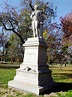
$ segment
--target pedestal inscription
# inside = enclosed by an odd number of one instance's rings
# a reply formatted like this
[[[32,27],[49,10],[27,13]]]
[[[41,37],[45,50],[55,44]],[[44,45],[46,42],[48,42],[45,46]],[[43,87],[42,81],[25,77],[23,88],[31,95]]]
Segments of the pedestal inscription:
[[[52,79],[51,74],[51,72],[48,67],[46,60],[46,52],[47,46],[43,38],[39,38],[38,37],[34,38],[28,38],[28,39],[23,46],[24,46],[25,50],[23,62],[20,66],[20,68],[16,70],[16,77],[15,75],[14,80],[10,81],[9,81],[8,85],[9,87],[13,87],[23,90],[34,93],[38,95],[47,90],[48,89],[52,88],[55,84]]]

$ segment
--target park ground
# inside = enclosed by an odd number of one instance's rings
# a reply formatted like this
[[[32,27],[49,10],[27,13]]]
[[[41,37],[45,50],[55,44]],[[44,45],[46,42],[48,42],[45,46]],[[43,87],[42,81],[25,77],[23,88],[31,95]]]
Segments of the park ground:
[[[72,65],[67,64],[66,66],[64,65],[63,64],[61,68],[59,64],[55,65],[50,65],[49,68],[50,66],[50,70],[52,70],[52,75],[53,79],[57,84],[57,86],[53,88],[49,91],[44,92],[43,94],[38,96],[34,94],[21,91],[17,90],[13,88],[8,88],[8,81],[12,80],[14,78],[16,71],[17,66],[15,69],[14,65],[13,65],[12,69],[10,65],[9,67],[9,64],[7,69],[7,64],[2,64],[4,65],[0,64],[0,97],[72,97]]]

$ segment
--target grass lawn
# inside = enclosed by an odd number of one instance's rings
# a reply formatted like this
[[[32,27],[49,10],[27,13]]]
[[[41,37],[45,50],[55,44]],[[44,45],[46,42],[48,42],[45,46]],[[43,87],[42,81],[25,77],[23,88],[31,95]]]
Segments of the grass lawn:
[[[72,66],[70,65],[65,66],[67,67],[62,66],[62,68],[60,71],[59,65],[52,65],[54,66],[50,66],[50,68],[52,71],[52,76],[55,82],[57,82],[57,85],[59,85],[55,88],[53,90],[50,94],[46,92],[46,94],[38,96],[35,95],[31,93],[23,92],[20,91],[13,88],[8,88],[8,81],[12,80],[13,79],[15,75],[15,70],[17,70],[13,68],[9,69],[5,68],[7,69],[3,68],[0,68],[0,97],[72,97]]]
[[[15,75],[15,69],[6,69],[0,68],[0,87],[3,86],[1,87],[7,88],[8,84],[8,81],[13,79]]]
[[[50,66],[50,70],[52,70],[52,76],[55,82],[61,82],[72,83],[72,66],[71,65],[67,65],[65,68],[64,64],[60,70],[60,66],[58,65],[53,65],[55,66]]]

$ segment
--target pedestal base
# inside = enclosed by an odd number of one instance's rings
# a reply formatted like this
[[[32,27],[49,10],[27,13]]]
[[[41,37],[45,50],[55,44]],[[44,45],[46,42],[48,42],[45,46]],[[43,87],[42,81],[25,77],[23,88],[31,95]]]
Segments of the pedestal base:
[[[47,84],[43,86],[36,86],[32,84],[26,83],[24,83],[19,81],[11,80],[13,81],[9,81],[9,87],[11,87],[15,88],[19,90],[25,91],[39,95],[43,93],[45,91],[49,90],[55,86],[57,85],[53,82]]]
[[[46,52],[47,46],[44,40],[43,39],[33,38],[29,38],[24,45],[25,49],[24,58],[23,62],[20,66],[20,68],[16,70],[16,77],[15,75],[14,80],[10,81],[9,81],[8,85],[9,87],[13,87],[18,89],[26,91],[37,94],[38,95],[44,92],[45,91],[50,89],[55,86],[55,82],[52,80],[51,73],[51,69],[50,71],[46,62]]]

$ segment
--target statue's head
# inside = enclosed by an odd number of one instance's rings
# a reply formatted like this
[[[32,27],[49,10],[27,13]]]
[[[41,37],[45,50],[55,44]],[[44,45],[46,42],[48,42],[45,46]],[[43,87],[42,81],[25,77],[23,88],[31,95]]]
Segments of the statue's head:
[[[34,8],[35,10],[38,9],[38,5],[35,5]]]

